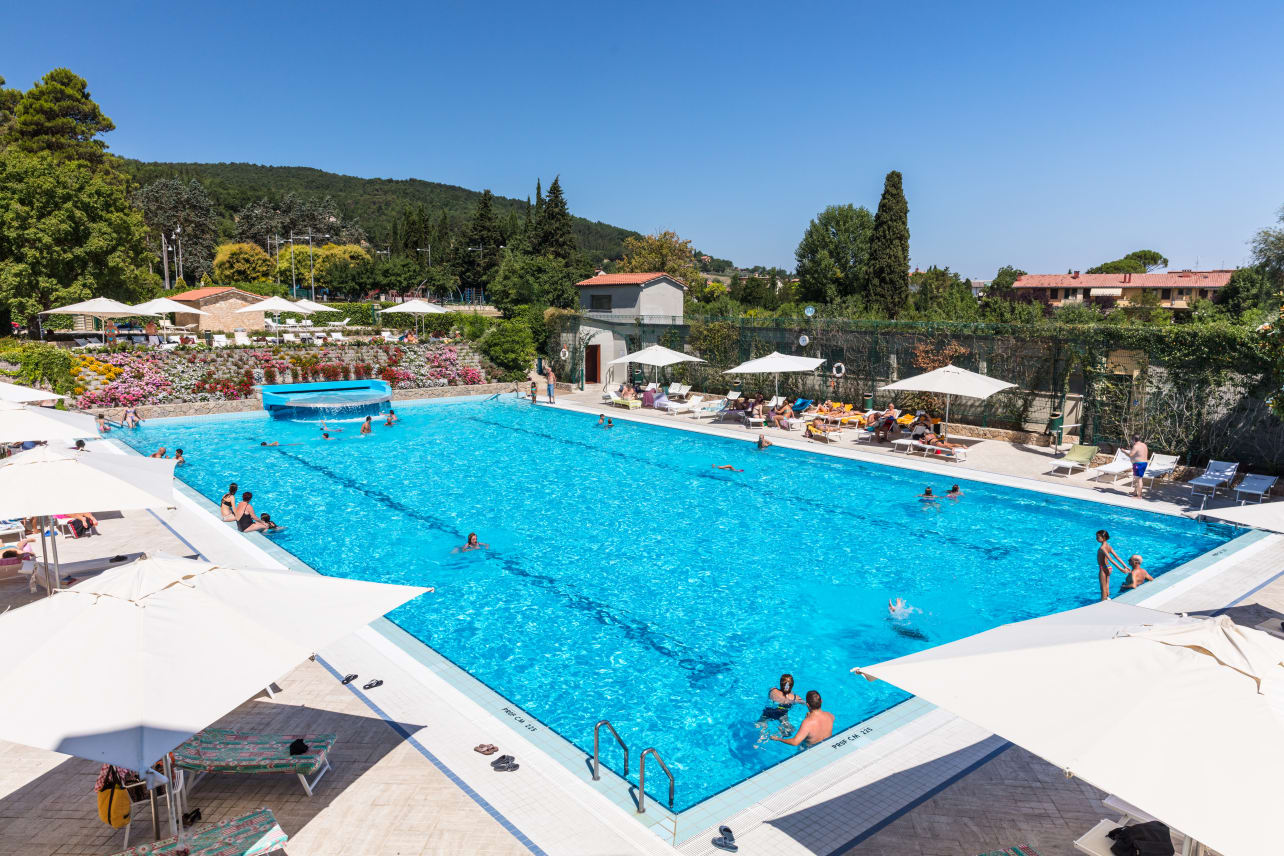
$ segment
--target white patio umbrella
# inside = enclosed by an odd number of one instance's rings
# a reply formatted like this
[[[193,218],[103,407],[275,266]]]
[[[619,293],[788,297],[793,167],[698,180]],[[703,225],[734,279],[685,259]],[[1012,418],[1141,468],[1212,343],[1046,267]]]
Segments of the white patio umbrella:
[[[293,302],[298,306],[314,312],[318,312],[331,311],[330,308],[322,304],[309,300],[305,298],[301,298]]]
[[[1143,809],[1173,828],[1227,856],[1254,856],[1278,851],[1278,773],[1284,766],[1284,642],[1260,631],[1241,627],[1225,616],[1198,620],[1108,600],[1054,615],[1006,625],[958,641],[854,671],[909,691],[1025,748],[1066,772]]]
[[[234,311],[238,313],[249,313],[258,312],[278,314],[282,312],[292,312],[306,314],[312,314],[313,310],[278,296],[273,296]]]
[[[41,530],[42,553],[46,569],[51,563],[54,571],[46,576],[50,593],[59,586],[60,570],[57,549],[57,529],[49,524],[53,515],[91,511],[114,511],[174,507],[173,482],[174,460],[78,452],[73,449],[43,446],[16,454],[0,462],[0,519],[45,518]]]
[[[0,616],[0,643],[10,655],[0,659],[0,683],[15,689],[0,708],[0,738],[144,772],[164,756],[168,775],[168,753],[311,655],[426,591],[423,587],[384,584],[282,570],[244,570],[157,553],[83,581],[48,598]]]
[[[140,311],[137,307],[133,307],[112,299],[103,297],[99,297],[88,300],[40,312],[41,315],[56,314],[80,315],[104,319],[121,317],[154,316],[159,313]]]
[[[99,436],[94,417],[85,414],[28,405],[8,400],[0,400],[0,443],[9,443],[31,441],[71,441]]]
[[[0,381],[0,401],[20,403],[31,403],[64,399],[68,397],[51,391]]]
[[[392,313],[402,313],[420,316],[431,314],[443,314],[449,311],[439,305],[419,299],[415,299],[379,310],[381,314]]]
[[[633,363],[659,368],[683,362],[706,362],[703,359],[656,344],[642,349],[631,354],[627,354],[609,362],[607,366],[626,365]]]
[[[722,373],[727,374],[775,374],[775,392],[778,397],[779,374],[784,373],[811,372],[824,363],[825,359],[786,355],[776,352],[745,362]]]
[[[160,297],[138,304],[133,307],[137,314],[153,314],[160,315],[174,313],[180,313],[206,316],[210,313],[165,297]]]
[[[941,435],[946,436],[948,431],[950,400],[954,395],[984,400],[996,393],[1017,385],[950,365],[941,368],[916,376],[904,379],[882,387],[881,391],[915,391],[946,395],[946,412]]]

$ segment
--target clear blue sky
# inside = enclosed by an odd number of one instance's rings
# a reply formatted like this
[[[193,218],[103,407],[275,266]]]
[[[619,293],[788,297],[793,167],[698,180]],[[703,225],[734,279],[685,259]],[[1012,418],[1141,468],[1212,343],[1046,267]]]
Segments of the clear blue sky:
[[[1165,252],[1175,267],[1238,265],[1247,260],[1246,241],[1284,205],[1284,8],[1277,3],[757,3],[235,3],[24,2],[6,10],[0,41],[0,74],[24,89],[51,67],[66,65],[89,80],[92,94],[118,126],[107,140],[117,154],[150,160],[236,161],[309,166],[359,176],[418,177],[522,198],[560,172],[573,213],[644,231],[672,228],[707,252],[745,263],[791,265],[805,223],[827,204],[849,202],[875,208],[886,170],[902,170],[909,202],[912,263],[948,265],[974,278],[989,278],[1002,263],[1041,273],[1083,268],[1145,246]]]

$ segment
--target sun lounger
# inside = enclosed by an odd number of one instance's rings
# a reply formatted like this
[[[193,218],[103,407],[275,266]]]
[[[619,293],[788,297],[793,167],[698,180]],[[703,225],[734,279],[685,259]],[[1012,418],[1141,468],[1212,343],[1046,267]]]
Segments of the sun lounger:
[[[386,341],[392,342],[397,341],[397,337],[393,331],[387,330],[381,330],[381,337]]]
[[[1091,464],[1093,457],[1097,454],[1099,447],[1094,445],[1090,446],[1086,445],[1075,444],[1066,454],[1063,458],[1055,462],[1053,469],[1049,474],[1054,474],[1063,469],[1071,473],[1078,469],[1086,470]]]
[[[337,738],[334,734],[257,734],[210,728],[190,738],[174,750],[174,765],[194,772],[186,786],[187,794],[206,773],[240,773],[244,774],[291,773],[297,775],[307,796],[312,796],[315,786],[330,768],[329,755]],[[303,754],[291,755],[289,748],[295,739],[301,739],[309,747]]]
[[[1258,503],[1262,502],[1277,481],[1277,477],[1273,476],[1254,474],[1247,474],[1235,488],[1236,492],[1236,499],[1242,503],[1248,501],[1242,498],[1244,494],[1255,497]]]
[[[967,448],[954,449],[927,444],[911,438],[902,438],[892,441],[893,451],[897,448],[903,448],[907,455],[915,452],[922,453],[924,457],[933,456],[963,462],[967,461]]]
[[[691,391],[691,386],[675,382],[670,384],[667,393],[668,398],[672,399],[676,397],[685,399]]]
[[[1132,471],[1132,462],[1128,452],[1121,448],[1116,450],[1114,458],[1110,462],[1095,469],[1091,477],[1096,478],[1106,475],[1110,475],[1112,479],[1112,484],[1116,483],[1120,475],[1129,475]]]
[[[236,345],[247,346],[251,345],[252,343],[246,331],[234,331],[234,341]]]
[[[346,327],[351,319],[346,317],[341,321],[332,321],[326,322],[328,327]]]
[[[666,408],[667,412],[671,414],[686,413],[691,412],[704,403],[704,396],[696,395],[683,402],[678,402],[670,401]]]
[[[642,406],[642,402],[638,399],[626,399],[617,397],[613,397],[611,401],[612,405],[630,410],[639,408]]]
[[[989,851],[978,856],[1041,856],[1040,852],[1028,845],[1023,844],[1001,850]]]
[[[285,325],[289,327],[295,327],[299,326],[298,321],[292,318],[287,318],[284,322]]]
[[[719,418],[731,409],[730,400],[725,398],[711,401],[704,401],[699,405],[693,408],[690,414],[691,418],[696,419],[713,416],[711,417]]]
[[[715,414],[715,421],[719,422],[724,421],[727,417],[739,413],[732,407],[732,403],[740,399],[742,394],[740,391],[729,391],[723,401],[724,407]]]
[[[340,331],[335,331],[330,334],[330,338],[334,341],[342,343],[347,341],[345,335]]]
[[[282,849],[289,839],[269,809],[263,808],[214,825],[190,835],[187,840],[190,856],[260,856]],[[179,842],[177,836],[154,841],[120,852],[114,856],[165,856],[178,852]]]
[[[1145,479],[1151,479],[1153,488],[1153,480],[1161,479],[1174,473],[1178,463],[1178,457],[1174,455],[1152,454],[1142,478],[1144,485]]]
[[[1102,819],[1091,829],[1074,841],[1073,845],[1077,851],[1094,856],[1112,856],[1112,850],[1113,840],[1109,838],[1108,833],[1120,825],[1116,820]]]
[[[828,430],[823,430],[817,425],[810,423],[804,427],[804,436],[810,439],[826,443],[830,443],[837,442],[843,435],[842,429],[838,428],[832,428]]]
[[[1224,485],[1228,487],[1236,474],[1238,466],[1237,462],[1214,461],[1210,461],[1203,474],[1187,482],[1192,498],[1197,494],[1201,496],[1201,509],[1208,498],[1215,496],[1217,489]],[[1208,488],[1210,493],[1204,494],[1202,488]]]
[[[215,348],[228,347],[229,343],[225,334],[214,334],[212,338],[213,345]]]
[[[298,337],[293,333],[288,332],[283,334],[282,338],[284,342],[289,343],[293,343],[298,344],[300,341]]]

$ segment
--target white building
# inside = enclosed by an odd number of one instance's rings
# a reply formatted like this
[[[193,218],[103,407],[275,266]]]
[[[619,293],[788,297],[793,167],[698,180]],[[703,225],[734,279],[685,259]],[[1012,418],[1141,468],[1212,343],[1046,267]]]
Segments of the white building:
[[[645,325],[669,325],[682,324],[685,286],[683,282],[663,272],[600,274],[577,283],[584,319],[580,327],[584,350],[584,383],[591,384],[604,382],[607,363],[629,352],[629,338],[645,338]],[[636,349],[656,342],[634,342]]]

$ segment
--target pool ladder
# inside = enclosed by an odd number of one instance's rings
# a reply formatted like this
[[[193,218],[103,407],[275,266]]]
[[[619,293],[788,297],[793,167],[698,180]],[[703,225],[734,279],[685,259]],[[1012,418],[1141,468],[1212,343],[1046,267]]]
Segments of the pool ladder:
[[[652,755],[659,764],[669,781],[668,805],[672,809],[675,797],[675,779],[655,747],[649,747],[640,754],[640,762],[638,796],[638,813],[645,813],[646,796],[645,791],[645,765],[647,754]],[[606,726],[624,751],[624,764],[623,775],[627,781],[629,769],[629,749],[607,718],[595,723],[593,739],[593,760],[592,777],[594,781],[600,780],[600,745],[599,740],[601,727]]]

